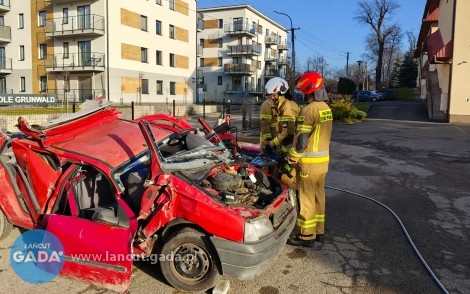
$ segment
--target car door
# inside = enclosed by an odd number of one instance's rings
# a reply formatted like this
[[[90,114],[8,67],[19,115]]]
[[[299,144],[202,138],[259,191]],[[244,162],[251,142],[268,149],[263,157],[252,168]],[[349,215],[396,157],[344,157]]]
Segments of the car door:
[[[61,242],[64,249],[64,264],[61,275],[78,279],[109,289],[120,292],[126,291],[130,284],[132,265],[132,244],[137,225],[132,213],[121,199],[105,175],[99,171],[88,166],[83,166],[72,164],[60,179],[60,188],[57,192],[57,199],[49,214],[45,216],[45,229],[56,236]],[[116,208],[116,217],[94,217],[97,212],[109,210],[111,206]],[[105,194],[114,197],[115,201],[100,199]],[[104,185],[96,183],[98,178],[103,181]],[[106,189],[98,189],[99,185]],[[95,185],[91,184],[95,181]]]

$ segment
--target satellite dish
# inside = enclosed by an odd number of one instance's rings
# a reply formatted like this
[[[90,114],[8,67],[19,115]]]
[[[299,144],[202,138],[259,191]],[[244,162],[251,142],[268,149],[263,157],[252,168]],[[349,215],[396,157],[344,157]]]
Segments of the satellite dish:
[[[197,15],[197,19],[199,20],[203,20],[204,18],[204,14],[200,12],[198,12]]]

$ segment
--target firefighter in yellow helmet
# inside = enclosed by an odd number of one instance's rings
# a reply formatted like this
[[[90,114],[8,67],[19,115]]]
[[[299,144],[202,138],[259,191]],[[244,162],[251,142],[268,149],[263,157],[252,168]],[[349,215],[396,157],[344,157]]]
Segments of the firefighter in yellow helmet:
[[[296,226],[297,234],[290,237],[286,243],[297,246],[313,247],[314,240],[321,241],[324,233],[325,207],[325,178],[328,171],[329,159],[329,148],[332,130],[333,116],[330,108],[325,102],[328,98],[323,86],[323,78],[317,72],[308,72],[301,76],[296,85],[297,89],[303,92],[307,105],[303,107],[297,120],[297,125],[293,145],[287,157],[289,163],[295,166],[296,172],[296,191],[298,196],[299,206]]]
[[[266,147],[270,149],[274,149],[278,147],[286,154],[290,151],[295,133],[296,118],[299,112],[299,106],[293,101],[286,99],[285,95],[289,88],[287,81],[278,77],[276,77],[271,79],[267,82],[265,87],[266,95],[271,98],[277,110],[277,121],[276,128],[277,134],[272,139],[267,141]]]

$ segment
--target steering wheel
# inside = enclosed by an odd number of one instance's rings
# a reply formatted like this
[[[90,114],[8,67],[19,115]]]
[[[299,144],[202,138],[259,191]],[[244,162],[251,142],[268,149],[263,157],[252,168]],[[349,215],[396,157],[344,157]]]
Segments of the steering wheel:
[[[190,128],[181,131],[177,133],[175,133],[171,135],[167,144],[169,146],[174,146],[181,145],[181,143],[189,132],[194,131],[192,132],[196,132],[199,130],[196,128]]]

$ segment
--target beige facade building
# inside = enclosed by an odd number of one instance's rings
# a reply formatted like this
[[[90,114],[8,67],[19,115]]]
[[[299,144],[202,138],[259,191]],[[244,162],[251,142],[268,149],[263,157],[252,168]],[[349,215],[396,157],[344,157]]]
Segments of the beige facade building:
[[[80,101],[101,96],[115,102],[165,102],[172,101],[192,103],[196,88],[196,31],[196,0],[121,1],[101,0],[76,1],[60,0],[34,0],[24,1],[0,0],[0,92],[40,94],[52,93],[57,94],[59,98],[69,101]]]
[[[265,83],[272,77],[286,77],[289,62],[286,29],[249,5],[236,5],[211,8],[199,9],[198,34],[198,61],[197,65],[198,81],[198,93],[203,94],[207,101],[221,102],[222,99],[230,100],[235,103],[239,103],[248,97],[253,97],[262,95]]]
[[[421,90],[421,98],[427,101],[429,117],[436,120],[447,121],[451,123],[470,123],[470,19],[468,15],[470,8],[470,1],[464,0],[427,0],[424,12],[422,25],[418,39],[415,57],[419,58],[420,63],[419,82]]]

